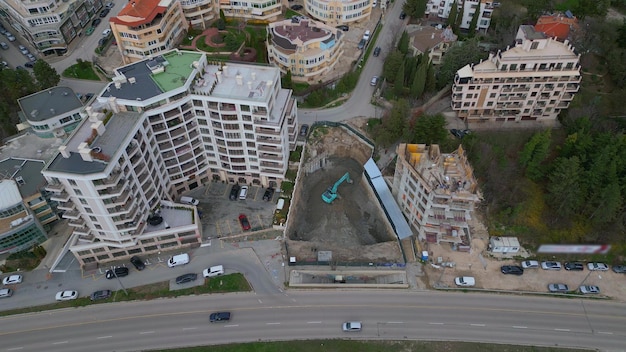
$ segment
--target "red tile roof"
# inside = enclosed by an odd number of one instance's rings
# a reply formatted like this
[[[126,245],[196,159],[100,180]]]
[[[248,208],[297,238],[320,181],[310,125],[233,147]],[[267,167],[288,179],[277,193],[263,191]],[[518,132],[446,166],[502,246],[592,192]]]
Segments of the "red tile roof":
[[[553,15],[544,15],[539,18],[536,25],[534,26],[535,30],[545,33],[548,37],[556,37],[558,40],[563,41],[568,38],[571,29],[577,27],[578,23],[576,17],[568,17],[561,14],[557,14]]]
[[[138,26],[152,22],[158,14],[163,14],[167,11],[167,7],[162,6],[158,6],[161,0],[130,0],[124,8],[119,12],[117,16],[110,18],[110,22],[123,25],[132,26]]]

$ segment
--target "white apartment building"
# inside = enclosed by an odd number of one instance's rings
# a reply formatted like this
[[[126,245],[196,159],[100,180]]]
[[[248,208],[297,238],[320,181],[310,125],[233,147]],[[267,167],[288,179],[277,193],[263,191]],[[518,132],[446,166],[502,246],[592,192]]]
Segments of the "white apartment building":
[[[239,18],[246,20],[251,20],[272,21],[277,20],[280,15],[282,15],[282,2],[279,0],[249,0],[245,1],[233,0],[219,0],[219,9],[223,11],[225,16]]]
[[[18,103],[22,111],[22,123],[17,126],[20,130],[25,129],[30,127],[33,133],[42,138],[49,138],[62,137],[71,132],[85,117],[84,106],[76,94],[71,88],[56,86],[32,94],[18,99]]]
[[[320,22],[309,20],[286,20],[272,23],[268,27],[269,36],[267,42],[268,58],[269,62],[276,65],[285,75],[289,70],[292,74],[292,80],[304,82],[315,82],[324,81],[327,73],[331,72],[343,54],[343,41],[344,33],[336,28],[328,26]]]
[[[459,15],[463,11],[463,17],[459,27],[462,29],[469,29],[473,15],[478,8],[480,12],[476,28],[475,29],[485,31],[489,28],[493,11],[497,2],[489,0],[456,0]],[[447,20],[455,0],[428,0],[425,15],[430,18],[437,17],[441,20]]]
[[[370,18],[375,0],[304,0],[304,8],[309,15],[325,23],[330,26],[334,26],[367,20]]]
[[[458,117],[470,123],[476,122],[539,121],[551,124],[555,122],[561,110],[567,109],[579,87],[581,79],[579,62],[580,56],[574,52],[574,48],[566,41],[560,42],[553,38],[547,38],[543,32],[537,32],[531,25],[524,25],[519,28],[514,47],[490,55],[488,59],[477,64],[465,66],[456,72],[452,92],[452,108],[457,112]]]
[[[461,145],[455,152],[448,154],[441,153],[438,145],[408,144],[400,144],[397,148],[397,162],[392,187],[392,193],[410,225],[418,234],[418,240],[430,243],[437,243],[446,242],[455,244],[460,251],[469,250],[471,237],[468,221],[472,218],[474,210],[481,197],[478,190],[478,184]]]
[[[179,0],[181,4],[183,13],[187,21],[192,27],[202,29],[207,29],[210,22],[217,18],[213,0]]]
[[[280,72],[277,68],[263,65],[211,64],[202,53],[175,50],[158,56],[118,68],[115,77],[87,110],[90,116],[60,148],[60,152],[49,162],[43,172],[49,183],[48,190],[56,192],[59,206],[75,228],[68,246],[82,265],[119,259],[139,253],[149,253],[198,245],[201,241],[201,226],[196,208],[173,203],[181,193],[201,186],[215,180],[263,185],[278,186],[287,171],[289,151],[295,148],[297,133],[296,103],[290,91],[280,87]]]
[[[104,5],[104,0],[41,0],[37,1],[21,0],[1,0],[0,6],[11,28],[7,28],[14,34],[18,34],[28,41],[44,55],[63,55],[67,50],[68,44],[78,37],[85,27],[89,26],[90,20]]]

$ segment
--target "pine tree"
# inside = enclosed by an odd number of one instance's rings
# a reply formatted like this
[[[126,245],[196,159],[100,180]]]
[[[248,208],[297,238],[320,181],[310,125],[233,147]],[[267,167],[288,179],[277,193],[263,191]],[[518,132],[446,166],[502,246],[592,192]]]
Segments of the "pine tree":
[[[469,35],[470,37],[474,37],[476,31],[478,20],[480,16],[480,10],[481,12],[480,5],[480,1],[472,17],[469,29]]]
[[[454,27],[458,13],[458,5],[456,0],[453,3],[446,23],[448,27],[449,26]]]
[[[396,75],[394,86],[394,92],[396,96],[400,97],[403,95],[404,91],[405,69],[404,61],[398,71]]]

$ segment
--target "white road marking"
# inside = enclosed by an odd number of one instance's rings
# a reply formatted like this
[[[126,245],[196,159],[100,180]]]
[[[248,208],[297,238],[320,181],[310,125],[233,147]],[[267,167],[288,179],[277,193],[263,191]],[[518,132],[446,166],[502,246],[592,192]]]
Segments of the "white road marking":
[[[22,347],[14,347],[16,348],[11,348],[7,350],[9,351],[20,350],[24,348]]]
[[[431,325],[444,325],[444,323],[439,323],[438,323],[431,322],[427,324]]]
[[[236,324],[232,324],[230,325],[226,325],[223,327],[237,327],[240,325]]]
[[[188,330],[194,330],[198,328],[196,327],[187,327],[189,328],[184,328],[182,329],[183,331]]]
[[[568,332],[571,330],[569,329],[565,329],[556,328],[553,330],[557,331]]]
[[[279,325],[282,323],[278,322],[274,322],[270,323],[266,323],[266,325]]]
[[[472,326],[483,327],[486,325],[484,324],[469,324]]]
[[[518,329],[525,329],[528,327],[524,326],[512,326],[513,328]]]
[[[260,299],[258,299],[258,301],[261,305],[262,304],[262,300]]]
[[[387,322],[387,324],[403,324],[403,322],[391,321],[392,322]]]
[[[323,322],[319,321],[314,321],[310,322],[307,322],[307,324],[320,324]]]
[[[614,333],[610,332],[596,332],[599,334],[604,334],[611,335]]]
[[[141,335],[146,334],[151,334],[156,332],[154,331],[146,331],[144,332],[140,332],[140,334],[143,334]]]
[[[53,345],[64,344],[68,343],[68,341],[60,341],[62,342],[57,342],[53,343]]]
[[[105,336],[97,337],[97,339],[105,339],[114,337],[110,335],[108,335],[110,336]]]

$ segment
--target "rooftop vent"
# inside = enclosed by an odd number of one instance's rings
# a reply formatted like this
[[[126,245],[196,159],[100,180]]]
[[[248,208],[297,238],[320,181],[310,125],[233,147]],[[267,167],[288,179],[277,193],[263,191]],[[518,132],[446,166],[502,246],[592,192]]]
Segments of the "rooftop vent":
[[[51,114],[55,114],[55,109],[54,108],[50,108],[50,112]]]
[[[63,95],[66,96],[69,94],[67,92],[63,92]]]
[[[30,115],[34,118],[35,117],[38,115],[38,111],[39,110],[36,109],[32,110]]]
[[[17,176],[15,180],[20,186],[25,184],[25,182],[22,176]]]
[[[129,79],[128,77],[128,81],[131,85],[132,84],[136,83],[136,78],[134,77],[130,77]]]

